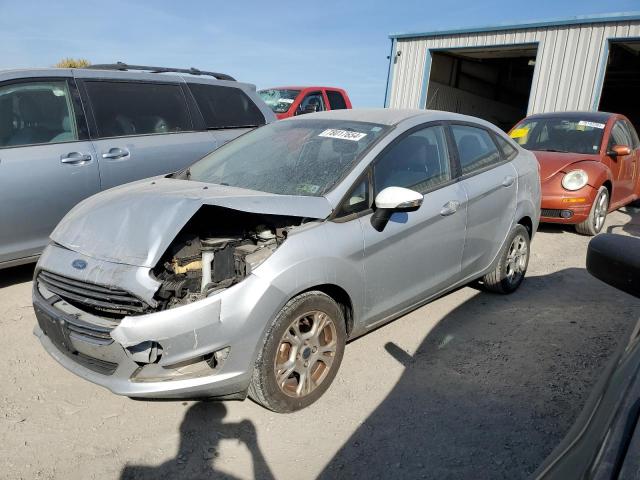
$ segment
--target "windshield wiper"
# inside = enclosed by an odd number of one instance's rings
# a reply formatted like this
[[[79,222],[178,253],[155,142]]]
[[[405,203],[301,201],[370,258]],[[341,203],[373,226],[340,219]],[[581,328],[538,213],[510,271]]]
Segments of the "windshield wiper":
[[[570,153],[569,151],[565,150],[556,149],[546,148],[548,149],[542,148],[537,148],[534,150],[541,151],[549,152],[566,153]]]

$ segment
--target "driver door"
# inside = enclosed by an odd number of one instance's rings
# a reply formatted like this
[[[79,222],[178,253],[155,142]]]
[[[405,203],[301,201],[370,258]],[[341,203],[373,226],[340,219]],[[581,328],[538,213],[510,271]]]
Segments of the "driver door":
[[[455,177],[447,145],[445,130],[442,125],[415,128],[394,142],[372,163],[372,178],[373,198],[384,188],[392,186],[409,188],[424,194],[423,204],[417,211],[407,213],[395,212],[382,232],[377,231],[371,224],[372,212],[360,218],[364,239],[365,306],[364,316],[368,326],[383,321],[389,316],[437,293],[456,282],[460,278],[462,254],[465,240],[466,215],[467,201],[465,191]]]

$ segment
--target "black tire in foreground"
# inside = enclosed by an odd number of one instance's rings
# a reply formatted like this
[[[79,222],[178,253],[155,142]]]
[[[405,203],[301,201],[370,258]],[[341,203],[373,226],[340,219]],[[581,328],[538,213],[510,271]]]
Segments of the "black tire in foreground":
[[[304,408],[319,399],[329,387],[335,377],[342,360],[346,341],[346,326],[342,309],[331,297],[319,291],[308,291],[294,298],[287,303],[269,326],[265,336],[263,347],[257,357],[251,382],[248,393],[252,400],[273,411],[280,413],[288,413]]]
[[[508,294],[514,292],[519,287],[523,280],[527,269],[530,255],[530,235],[527,229],[522,225],[517,224],[512,231],[501,254],[496,268],[481,279],[485,288],[490,291],[503,294]]]

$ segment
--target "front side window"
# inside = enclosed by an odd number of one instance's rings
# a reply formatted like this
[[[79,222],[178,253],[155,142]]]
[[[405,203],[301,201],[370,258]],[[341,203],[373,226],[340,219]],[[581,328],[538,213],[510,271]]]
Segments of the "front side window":
[[[326,110],[323,98],[321,92],[316,92],[307,95],[302,101],[300,105],[299,110],[304,113],[307,113],[308,109],[317,112]]]
[[[501,156],[489,132],[481,128],[464,125],[452,125],[451,128],[458,152],[463,175],[478,171],[498,163],[502,161]]]
[[[331,110],[343,109],[347,109],[347,106],[342,94],[337,91],[327,90],[326,92],[330,106]]]
[[[609,149],[615,145],[620,145],[625,146],[632,147],[632,140],[630,134],[626,128],[622,121],[616,121],[611,131],[608,147]]]
[[[451,171],[444,128],[440,126],[432,126],[412,133],[391,146],[376,162],[374,169],[375,192],[378,193],[385,188],[393,186],[407,188],[424,193],[452,179]]]
[[[518,124],[511,130],[510,135],[519,145],[528,150],[588,154],[598,153],[602,140],[605,124],[601,122],[588,120],[579,117],[569,118],[551,117],[547,118],[540,118],[526,119]]]
[[[333,188],[340,180],[359,160],[367,148],[388,131],[388,127],[370,123],[334,120],[276,121],[239,137],[201,159],[181,174],[182,178],[284,195],[321,196]]]
[[[193,94],[203,115],[207,128],[211,129],[260,126],[266,123],[264,116],[255,103],[239,88],[200,84],[189,84],[189,88]]]
[[[258,92],[258,93],[266,104],[275,113],[286,113],[291,107],[300,93],[300,90],[284,89],[266,89]]]
[[[59,143],[78,140],[78,136],[70,93],[66,81],[39,82],[19,83],[0,87],[0,148],[37,144]]]
[[[98,131],[98,136],[103,138],[123,136],[174,133],[192,130],[192,125],[183,93],[178,85],[131,82],[99,81],[86,81],[86,87],[91,103]]]

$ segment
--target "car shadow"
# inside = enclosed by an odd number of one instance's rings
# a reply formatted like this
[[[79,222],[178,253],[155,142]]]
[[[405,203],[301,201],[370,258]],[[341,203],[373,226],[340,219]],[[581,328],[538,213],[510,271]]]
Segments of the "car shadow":
[[[238,478],[223,472],[217,471],[215,465],[219,452],[220,441],[226,439],[234,439],[245,444],[252,456],[253,462],[253,478],[269,480],[274,478],[266,462],[258,444],[255,426],[251,421],[245,420],[235,423],[222,422],[227,412],[225,405],[220,402],[204,401],[193,404],[187,411],[180,427],[180,443],[176,457],[158,466],[126,465],[121,472],[120,480],[168,479],[175,480]]]
[[[32,280],[35,266],[35,263],[28,264],[0,270],[0,288],[2,288],[13,285],[27,282]]]
[[[625,233],[632,236],[640,237],[640,208],[631,206],[627,206],[619,210],[631,217],[629,221],[622,224],[609,225],[607,228],[607,233],[616,233],[618,234]]]
[[[327,465],[319,477],[323,479],[365,477],[378,479],[401,478],[500,478],[517,479],[529,476],[564,436],[582,408],[590,390],[618,343],[625,340],[634,324],[640,303],[590,277],[586,270],[571,268],[543,276],[529,277],[518,291],[508,296],[478,293],[444,317],[411,355],[400,345],[388,343],[384,349],[405,367],[403,374],[389,395],[363,422]]]

